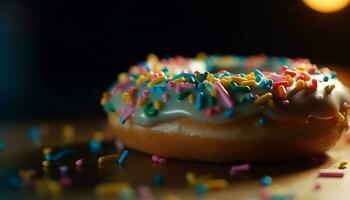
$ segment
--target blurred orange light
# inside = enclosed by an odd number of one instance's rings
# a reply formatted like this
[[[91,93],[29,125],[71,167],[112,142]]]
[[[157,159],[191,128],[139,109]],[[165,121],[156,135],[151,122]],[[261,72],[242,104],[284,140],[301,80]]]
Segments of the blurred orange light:
[[[350,0],[303,0],[304,3],[314,10],[324,13],[329,13],[338,11],[344,8],[349,4]]]

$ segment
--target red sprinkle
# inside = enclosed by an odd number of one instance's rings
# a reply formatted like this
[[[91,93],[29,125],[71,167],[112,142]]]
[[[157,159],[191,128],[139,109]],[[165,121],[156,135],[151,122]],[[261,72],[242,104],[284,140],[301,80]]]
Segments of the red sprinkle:
[[[294,77],[298,74],[294,71],[292,70],[285,70],[284,75],[291,75],[289,76]]]
[[[288,87],[288,82],[286,81],[277,81],[279,82],[275,82],[272,84],[273,88],[277,89],[280,85],[283,85],[284,87]]]
[[[337,170],[320,170],[319,173],[319,177],[335,178],[342,178],[344,176],[344,172]]]
[[[311,81],[311,85],[310,87],[314,92],[317,88],[318,84],[317,85],[317,80],[316,79],[312,79]]]

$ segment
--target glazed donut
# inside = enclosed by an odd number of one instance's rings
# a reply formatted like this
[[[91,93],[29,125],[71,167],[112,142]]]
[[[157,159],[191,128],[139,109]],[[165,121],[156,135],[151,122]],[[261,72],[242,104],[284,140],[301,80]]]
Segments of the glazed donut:
[[[324,153],[336,143],[342,134],[348,127],[348,111],[350,100],[349,90],[336,77],[336,73],[325,67],[320,68],[310,63],[308,59],[276,57],[261,55],[246,57],[229,55],[225,56],[208,56],[203,53],[199,53],[196,58],[186,58],[179,56],[159,60],[154,54],[149,55],[146,61],[130,67],[128,73],[120,73],[118,79],[102,96],[101,103],[108,115],[109,126],[113,133],[128,147],[147,153],[169,158],[216,162],[243,161],[272,161],[304,158]]]

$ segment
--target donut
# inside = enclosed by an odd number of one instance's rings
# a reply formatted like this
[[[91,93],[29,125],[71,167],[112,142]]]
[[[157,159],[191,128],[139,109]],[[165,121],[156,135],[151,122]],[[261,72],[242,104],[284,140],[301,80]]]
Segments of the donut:
[[[117,79],[107,91],[102,94],[101,104],[107,114],[110,131],[127,147],[146,153],[169,158],[198,161],[220,162],[243,161],[257,162],[262,161],[276,161],[307,158],[323,154],[333,146],[348,128],[348,109],[350,105],[349,89],[338,80],[335,72],[326,67],[320,67],[303,58],[270,57],[265,55],[257,55],[246,57],[234,55],[208,55],[200,52],[195,58],[187,58],[178,56],[161,59],[151,53],[146,60],[130,67],[127,73],[120,73]]]

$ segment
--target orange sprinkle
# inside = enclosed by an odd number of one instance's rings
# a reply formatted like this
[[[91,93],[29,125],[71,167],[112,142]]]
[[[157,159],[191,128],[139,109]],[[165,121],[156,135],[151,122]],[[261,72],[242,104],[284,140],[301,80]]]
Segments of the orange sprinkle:
[[[131,102],[132,101],[132,97],[131,97],[130,93],[126,92],[123,92],[122,95],[122,100],[127,103]]]
[[[100,102],[102,106],[105,106],[111,97],[111,94],[107,92],[104,92],[103,94]]]
[[[283,98],[287,96],[287,92],[285,87],[282,85],[281,84],[278,88],[278,92],[280,97]]]
[[[300,74],[301,75],[303,76],[303,80],[308,81],[311,79],[309,74],[307,72],[303,71],[301,71]]]
[[[344,115],[342,113],[338,112],[336,113],[336,117],[337,117],[339,121],[343,122],[345,119]]]
[[[302,80],[297,80],[297,81],[295,85],[294,91],[299,91],[303,89],[305,84],[306,83]]]
[[[255,82],[255,78],[254,80],[250,80],[244,81],[241,82],[240,85],[247,86],[256,87],[258,85],[256,81]]]

